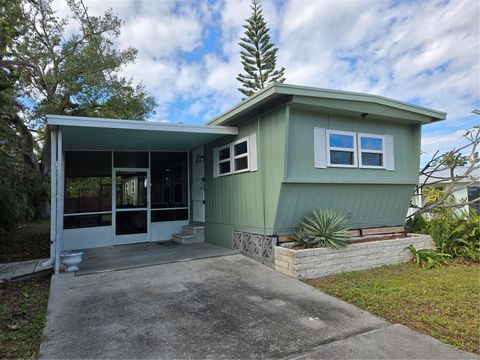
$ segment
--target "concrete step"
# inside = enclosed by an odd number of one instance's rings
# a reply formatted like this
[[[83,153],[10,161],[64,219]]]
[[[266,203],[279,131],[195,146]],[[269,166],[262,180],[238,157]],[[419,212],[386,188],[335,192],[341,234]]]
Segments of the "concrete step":
[[[174,241],[180,244],[190,244],[203,242],[203,239],[201,238],[196,237],[198,236],[187,234],[182,233],[180,234],[173,234],[173,241]]]
[[[196,225],[185,225],[184,224],[182,233],[188,235],[192,235],[196,236],[199,240],[198,242],[202,242],[205,240],[204,233],[204,226]]]

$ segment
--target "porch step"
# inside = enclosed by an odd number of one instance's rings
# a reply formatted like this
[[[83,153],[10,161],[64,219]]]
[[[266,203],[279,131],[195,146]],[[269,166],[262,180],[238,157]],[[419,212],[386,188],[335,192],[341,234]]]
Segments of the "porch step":
[[[193,235],[199,238],[199,242],[203,242],[204,240],[204,226],[198,225],[184,225],[183,227],[182,234],[189,235]]]
[[[174,241],[180,244],[190,244],[203,242],[203,238],[200,238],[194,235],[191,235],[182,233],[180,234],[173,234],[173,241]]]

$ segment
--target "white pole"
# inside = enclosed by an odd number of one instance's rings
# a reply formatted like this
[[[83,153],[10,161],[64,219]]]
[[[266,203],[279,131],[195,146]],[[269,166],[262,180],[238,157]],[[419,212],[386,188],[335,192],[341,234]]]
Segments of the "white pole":
[[[56,219],[57,204],[56,193],[57,189],[56,166],[57,140],[57,130],[52,128],[50,131],[51,141],[51,165],[50,171],[51,181],[50,214],[50,259],[42,264],[43,268],[49,266],[53,264],[55,260],[56,232],[56,226],[57,228]]]
[[[64,188],[63,179],[63,145],[62,132],[61,128],[58,129],[57,140],[58,144],[57,145],[57,184],[56,198],[57,202],[56,209],[56,220],[55,263],[55,274],[59,274],[60,266],[60,256],[62,243],[63,233],[63,186]]]

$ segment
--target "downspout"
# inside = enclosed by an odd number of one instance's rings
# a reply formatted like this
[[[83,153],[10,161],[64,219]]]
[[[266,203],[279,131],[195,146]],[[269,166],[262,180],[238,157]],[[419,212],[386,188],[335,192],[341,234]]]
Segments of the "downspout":
[[[57,202],[56,223],[56,230],[55,253],[55,263],[54,261],[55,274],[59,274],[60,268],[60,264],[61,240],[63,237],[63,184],[63,145],[62,132],[61,128],[58,128],[57,141],[57,194],[56,198]]]
[[[51,143],[50,176],[51,180],[50,199],[50,258],[46,261],[42,263],[42,267],[48,267],[54,264],[55,260],[56,240],[56,232],[57,224],[56,220],[57,203],[57,189],[56,164],[57,142],[57,127],[50,129]]]

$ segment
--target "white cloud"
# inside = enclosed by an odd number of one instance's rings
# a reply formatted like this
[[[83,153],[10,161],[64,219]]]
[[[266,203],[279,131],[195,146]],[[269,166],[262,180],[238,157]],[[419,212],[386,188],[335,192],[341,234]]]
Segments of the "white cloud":
[[[264,15],[271,30],[272,39],[279,48],[277,66],[286,66],[286,75],[288,83],[373,93],[409,101],[414,100],[422,105],[448,112],[448,121],[425,127],[423,148],[430,153],[436,147],[445,150],[460,138],[457,130],[469,127],[475,120],[467,115],[480,102],[480,4],[474,1],[450,1],[436,0],[423,2],[355,1],[317,1],[295,0],[280,3],[274,0],[263,0]],[[239,84],[235,78],[241,70],[238,42],[243,33],[242,25],[250,13],[250,0],[205,2],[188,1],[86,0],[92,14],[99,15],[111,6],[125,22],[120,39],[115,43],[120,47],[133,46],[139,49],[137,62],[126,67],[123,73],[137,82],[142,81],[160,103],[155,120],[178,122],[205,121],[238,102],[242,96],[237,89]],[[64,14],[68,12],[64,0],[54,0],[54,7]],[[208,43],[211,32],[218,32],[218,44]],[[173,112],[177,118],[169,118]]]

